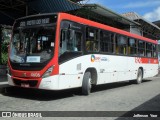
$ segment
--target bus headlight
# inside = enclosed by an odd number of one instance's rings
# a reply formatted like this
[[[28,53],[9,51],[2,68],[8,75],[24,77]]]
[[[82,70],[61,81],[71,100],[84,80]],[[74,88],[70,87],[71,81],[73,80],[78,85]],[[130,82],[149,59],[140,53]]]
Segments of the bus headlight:
[[[52,72],[54,68],[54,66],[52,66],[43,74],[42,78],[44,78],[49,77]]]

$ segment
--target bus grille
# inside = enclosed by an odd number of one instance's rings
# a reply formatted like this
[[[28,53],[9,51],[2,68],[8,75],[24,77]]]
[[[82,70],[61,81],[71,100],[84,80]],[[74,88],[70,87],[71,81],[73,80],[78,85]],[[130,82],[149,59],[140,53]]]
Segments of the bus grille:
[[[16,85],[21,86],[23,84],[27,84],[31,87],[35,87],[37,85],[38,81],[36,80],[25,80],[13,79],[13,81]]]

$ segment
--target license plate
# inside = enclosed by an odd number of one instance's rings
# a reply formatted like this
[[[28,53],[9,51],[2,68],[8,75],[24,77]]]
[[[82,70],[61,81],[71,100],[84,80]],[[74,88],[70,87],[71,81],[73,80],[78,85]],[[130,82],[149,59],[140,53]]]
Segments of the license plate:
[[[23,83],[22,82],[21,87],[26,87],[26,88],[30,87],[29,84],[25,84]]]

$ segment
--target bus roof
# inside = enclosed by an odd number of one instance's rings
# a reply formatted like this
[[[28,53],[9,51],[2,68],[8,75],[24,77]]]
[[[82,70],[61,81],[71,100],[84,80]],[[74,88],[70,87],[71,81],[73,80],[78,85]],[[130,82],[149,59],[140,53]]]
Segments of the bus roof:
[[[88,25],[94,27],[106,30],[112,32],[118,33],[119,34],[126,35],[126,36],[142,40],[156,44],[158,44],[157,40],[153,40],[139,35],[132,33],[116,28],[106,25],[99,23],[83,18],[79,17],[66,13],[59,13],[61,19],[64,19],[72,21],[81,23],[82,24]]]

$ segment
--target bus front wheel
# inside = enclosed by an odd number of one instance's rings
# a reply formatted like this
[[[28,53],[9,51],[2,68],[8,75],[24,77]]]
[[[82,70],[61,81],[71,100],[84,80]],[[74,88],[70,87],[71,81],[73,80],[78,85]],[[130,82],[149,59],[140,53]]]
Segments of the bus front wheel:
[[[89,72],[85,72],[83,79],[82,86],[82,94],[85,95],[89,95],[91,91],[91,80],[92,82],[91,77],[91,73]]]

